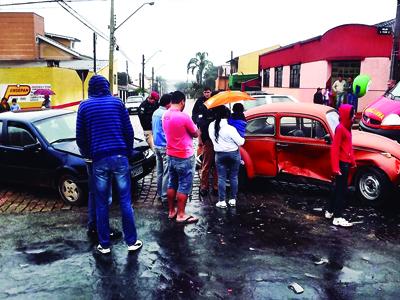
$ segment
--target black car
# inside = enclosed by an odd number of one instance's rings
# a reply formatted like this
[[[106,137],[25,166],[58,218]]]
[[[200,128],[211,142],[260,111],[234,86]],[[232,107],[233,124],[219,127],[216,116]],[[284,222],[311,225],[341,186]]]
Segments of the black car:
[[[0,115],[0,182],[12,182],[37,186],[51,187],[57,189],[62,199],[67,203],[73,205],[81,205],[87,202],[87,194],[88,178],[85,161],[80,154],[76,141],[76,112],[67,110],[42,110],[38,111],[7,112]],[[144,141],[135,138],[135,152],[130,161],[132,179],[137,180],[149,174],[155,166],[155,155]]]

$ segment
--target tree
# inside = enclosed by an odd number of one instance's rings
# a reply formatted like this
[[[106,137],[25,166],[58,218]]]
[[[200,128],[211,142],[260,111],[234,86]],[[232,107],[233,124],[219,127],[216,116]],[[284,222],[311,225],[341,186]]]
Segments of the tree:
[[[160,76],[156,76],[153,89],[154,90],[161,94],[167,92],[167,82],[164,78]]]
[[[217,79],[218,75],[218,67],[215,67],[210,61],[210,64],[209,64],[204,72],[204,86],[210,87],[213,91],[215,88],[215,80]]]
[[[205,70],[209,65],[209,64],[213,64],[207,59],[208,53],[206,52],[197,52],[195,57],[190,59],[190,60],[187,66],[187,72],[188,74],[190,70],[193,75],[196,70],[197,70],[196,75],[196,81],[198,85],[202,86],[203,82],[203,74]]]

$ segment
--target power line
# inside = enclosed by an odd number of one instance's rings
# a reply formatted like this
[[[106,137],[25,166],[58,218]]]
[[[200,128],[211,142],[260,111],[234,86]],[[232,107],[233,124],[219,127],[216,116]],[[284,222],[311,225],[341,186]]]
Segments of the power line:
[[[109,41],[107,35],[102,32],[93,25],[84,17],[80,14],[63,0],[57,0],[57,3],[69,13],[82,23],[84,25],[96,33],[101,37],[107,41]]]
[[[0,8],[2,6],[12,6],[27,5],[34,4],[51,3],[55,3],[61,1],[59,0],[41,0],[39,1],[19,2],[16,3],[0,4]],[[65,2],[84,2],[101,1],[107,1],[105,0],[65,0]]]
[[[97,34],[102,38],[108,42],[110,40],[109,39],[106,34],[105,34],[98,29],[93,25],[84,17],[69,5],[67,4],[65,0],[56,0],[58,4],[79,21],[84,25]],[[130,62],[133,64],[135,64],[131,58],[116,44],[115,44],[118,48],[118,50],[121,54],[123,56]]]

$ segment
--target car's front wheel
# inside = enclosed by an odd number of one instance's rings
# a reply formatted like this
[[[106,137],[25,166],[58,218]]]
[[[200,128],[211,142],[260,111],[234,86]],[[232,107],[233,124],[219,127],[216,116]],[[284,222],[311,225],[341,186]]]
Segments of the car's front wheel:
[[[379,206],[383,204],[388,194],[388,190],[390,189],[390,183],[386,176],[384,172],[379,169],[372,167],[367,167],[369,168],[364,168],[359,171],[356,177],[355,183],[356,187],[357,197],[365,203],[372,206]]]
[[[86,194],[84,190],[77,181],[76,177],[69,174],[65,174],[59,177],[58,184],[58,190],[61,197],[64,202],[70,205],[79,206],[85,204]]]

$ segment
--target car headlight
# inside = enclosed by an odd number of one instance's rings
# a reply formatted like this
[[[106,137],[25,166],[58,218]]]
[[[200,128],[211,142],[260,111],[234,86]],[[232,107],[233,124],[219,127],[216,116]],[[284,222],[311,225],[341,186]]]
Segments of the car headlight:
[[[400,126],[400,116],[396,114],[390,114],[384,118],[381,124],[383,126]]]

